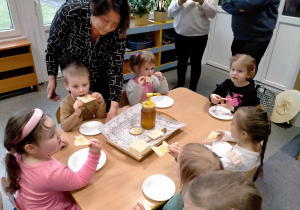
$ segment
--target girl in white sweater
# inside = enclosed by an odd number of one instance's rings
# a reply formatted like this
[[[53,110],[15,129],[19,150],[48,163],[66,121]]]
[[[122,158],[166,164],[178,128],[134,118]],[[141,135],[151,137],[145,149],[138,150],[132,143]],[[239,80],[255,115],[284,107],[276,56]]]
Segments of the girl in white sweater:
[[[262,167],[267,142],[271,131],[271,125],[266,112],[255,107],[251,106],[241,107],[235,112],[231,125],[231,133],[227,131],[219,130],[215,130],[220,134],[217,136],[217,140],[236,142],[238,143],[229,151],[228,150],[222,158],[221,156],[221,161],[223,164],[225,170],[228,170],[242,172],[246,172],[250,170],[256,166],[260,164]],[[214,144],[218,144],[214,140],[211,147],[214,148]],[[210,144],[207,142],[202,142],[205,144]]]

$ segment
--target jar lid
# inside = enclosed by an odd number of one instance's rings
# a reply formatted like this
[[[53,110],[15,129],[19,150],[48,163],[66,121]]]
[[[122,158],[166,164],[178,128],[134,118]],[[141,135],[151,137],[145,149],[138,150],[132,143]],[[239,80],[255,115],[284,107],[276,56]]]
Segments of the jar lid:
[[[151,108],[155,108],[156,104],[154,102],[150,101],[144,101],[142,104],[143,107],[146,108],[150,109]]]

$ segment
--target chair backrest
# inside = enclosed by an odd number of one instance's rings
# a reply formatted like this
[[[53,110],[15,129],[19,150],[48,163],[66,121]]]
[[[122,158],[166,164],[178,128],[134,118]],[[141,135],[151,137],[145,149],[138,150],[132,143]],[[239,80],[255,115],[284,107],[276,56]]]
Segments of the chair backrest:
[[[261,165],[259,164],[257,165],[250,170],[244,173],[244,176],[251,180],[251,181],[255,181],[257,176],[255,175],[258,173],[258,169],[259,169]]]
[[[124,92],[122,92],[119,103],[119,107],[121,108],[128,105],[129,103],[126,92],[125,90]]]
[[[258,98],[260,99],[260,103],[262,106],[264,111],[266,111],[269,117],[272,115],[273,110],[275,102],[276,96],[276,94],[269,90],[265,87],[261,85],[256,85],[257,93]]]
[[[11,193],[6,191],[6,189],[9,185],[9,184],[8,180],[4,177],[2,177],[1,180],[2,191],[4,192],[7,198],[13,206],[17,209],[18,209],[16,205],[16,203],[14,197]]]
[[[56,119],[58,124],[60,124],[61,123],[60,118],[60,107],[58,107],[56,111]]]
[[[0,192],[0,210],[3,210],[3,205],[2,194]]]

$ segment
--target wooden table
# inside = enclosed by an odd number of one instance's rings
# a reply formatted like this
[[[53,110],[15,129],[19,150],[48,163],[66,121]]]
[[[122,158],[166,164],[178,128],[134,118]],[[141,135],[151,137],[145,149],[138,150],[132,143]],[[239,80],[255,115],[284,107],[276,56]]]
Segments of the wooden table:
[[[137,201],[143,203],[146,209],[151,209],[160,205],[162,202],[157,202],[147,198],[143,193],[142,189],[142,185],[145,179],[150,176],[156,174],[161,174],[169,177],[175,182],[177,191],[179,190],[180,183],[178,178],[175,173],[175,162],[173,156],[167,155],[160,158],[155,153],[151,152],[148,157],[139,162],[125,154],[106,142],[106,138],[101,134],[93,137],[100,139],[103,143],[103,150],[107,156],[107,161],[103,167],[97,171],[88,185],[80,190],[72,191],[72,195],[83,210],[95,210],[99,209],[112,210],[130,209],[135,205]],[[208,110],[211,105],[207,98],[185,88],[178,88],[169,92],[168,96],[174,99],[175,103],[172,107],[165,109],[156,109],[173,117],[178,121],[185,123],[187,125],[178,130],[166,140],[170,144],[178,141],[181,146],[191,142],[199,142],[203,139],[208,136],[211,131],[215,129],[219,129],[230,130],[230,121],[219,120],[213,117],[209,114]],[[54,157],[61,162],[66,165],[71,154],[85,147],[75,147],[73,143],[74,135],[79,135],[78,127],[70,132],[62,132],[62,138],[69,140],[69,145],[65,148],[55,154]],[[118,110],[121,112],[127,109],[128,106]]]

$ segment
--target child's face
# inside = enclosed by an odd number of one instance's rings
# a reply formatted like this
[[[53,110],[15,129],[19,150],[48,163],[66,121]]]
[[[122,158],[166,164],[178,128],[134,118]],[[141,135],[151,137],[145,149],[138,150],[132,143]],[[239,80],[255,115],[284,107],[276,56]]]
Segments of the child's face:
[[[62,142],[60,137],[61,135],[57,132],[56,127],[56,125],[52,118],[51,118],[48,116],[46,116],[46,119],[44,123],[45,127],[41,136],[41,139],[40,139],[37,151],[38,155],[43,156],[51,154],[53,154],[58,151],[62,148]]]
[[[88,77],[71,77],[69,78],[68,79],[68,85],[66,82],[65,85],[66,89],[71,92],[72,97],[74,98],[86,96],[89,92],[90,82]]]
[[[155,65],[154,63],[144,62],[140,67],[138,70],[138,77],[143,76],[149,76],[153,75],[154,71]]]
[[[251,78],[250,77],[248,73],[248,71],[246,67],[242,65],[237,61],[236,61],[232,63],[230,71],[230,76],[231,80],[235,85],[236,86],[244,86],[249,83],[248,82],[247,79]]]
[[[190,199],[189,193],[187,193],[184,195],[183,202],[184,202],[184,206],[183,210],[205,210],[205,208],[198,207],[194,205]]]

